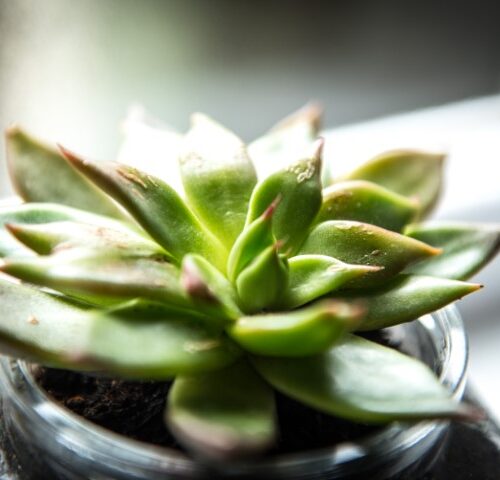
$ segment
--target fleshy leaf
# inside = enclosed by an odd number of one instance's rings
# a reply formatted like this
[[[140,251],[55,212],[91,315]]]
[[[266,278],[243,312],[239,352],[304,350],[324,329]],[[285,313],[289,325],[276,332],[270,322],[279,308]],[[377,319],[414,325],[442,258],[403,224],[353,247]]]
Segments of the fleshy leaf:
[[[280,200],[273,217],[273,231],[276,238],[283,243],[284,251],[290,250],[292,252],[298,249],[307,234],[308,229],[320,208],[322,199],[321,188],[321,154],[324,140],[320,139],[313,145],[313,153],[307,158],[299,161],[265,179],[256,186],[252,195],[247,220],[247,225],[262,214],[278,196]]]
[[[425,418],[460,417],[466,415],[465,407],[460,405],[440,383],[428,367],[419,361],[386,347],[353,335],[348,335],[335,346],[323,354],[300,359],[261,357],[255,358],[255,365],[266,380],[278,390],[291,397],[318,410],[356,422],[377,423],[384,423],[395,420],[411,420]]]
[[[182,306],[190,306],[191,302],[180,285],[178,268],[161,259],[153,258],[143,258],[124,255],[111,255],[107,252],[100,253],[83,249],[73,249],[53,255],[41,257],[13,258],[6,259],[0,266],[0,270],[19,279],[35,284],[51,288],[76,297],[100,303],[105,300],[140,297],[166,302]]]
[[[416,150],[394,150],[382,154],[374,158],[347,175],[346,180],[365,180],[373,182],[402,195],[418,200],[421,206],[421,215],[427,214],[435,204],[439,196],[442,183],[444,155]]]
[[[97,227],[110,228],[116,230],[130,231],[136,227],[130,224],[126,225],[120,221],[114,220],[108,217],[97,215],[91,213],[65,206],[47,203],[28,203],[19,205],[3,207],[0,208],[0,257],[16,255],[29,255],[30,251],[25,248],[6,230],[5,225],[10,223],[15,224],[30,225],[43,224],[51,222],[70,221],[80,222],[93,225]]]
[[[66,157],[76,168],[124,206],[129,212],[154,239],[174,257],[180,262],[183,256],[188,253],[197,253],[208,259],[221,270],[225,269],[226,252],[224,248],[216,238],[201,224],[173,188],[160,180],[130,167],[112,162],[105,162],[95,163],[81,159],[67,150],[63,150]]]
[[[272,225],[272,218],[279,200],[279,196],[271,204],[261,215],[246,227],[236,240],[230,252],[227,267],[228,278],[234,283],[236,278],[243,269],[261,252],[273,244]]]
[[[27,225],[10,223],[5,225],[8,231],[25,245],[40,254],[45,255],[64,250],[82,247],[92,249],[101,253],[105,250],[110,252],[130,254],[139,257],[155,257],[169,259],[168,254],[156,243],[124,227],[119,230],[106,227],[71,221],[55,221],[50,223]]]
[[[90,211],[99,214],[124,219],[124,215],[111,199],[97,189],[69,165],[61,154],[56,150],[39,142],[18,127],[11,127],[6,133],[7,156],[12,183],[18,194],[25,200],[31,202],[53,202]]]
[[[129,111],[123,123],[124,138],[117,155],[117,162],[137,168],[166,182],[178,192],[182,194],[183,188],[178,163],[178,157],[183,135],[166,125],[156,118],[152,117],[142,106],[134,105]]]
[[[442,278],[417,275],[406,275],[402,274],[389,282],[382,288],[364,292],[354,291],[347,294],[331,295],[336,299],[360,302],[366,307],[366,315],[356,330],[373,330],[388,327],[413,320],[423,315],[439,309],[479,289],[480,285]]]
[[[257,181],[255,170],[248,156],[245,145],[237,136],[203,114],[195,114],[192,118],[192,127],[185,137],[184,146],[179,157],[180,168],[184,187],[189,204],[204,223],[224,244],[229,249],[245,225],[245,220],[251,193]]]
[[[291,163],[306,157],[310,150],[313,143],[317,138],[321,124],[322,110],[317,104],[309,104],[281,121],[271,129],[268,133],[249,144],[248,152],[257,169],[259,178],[266,178],[280,168],[285,168]]]
[[[277,302],[288,283],[288,267],[286,259],[281,258],[278,252],[278,245],[273,245],[262,252],[241,272],[237,278],[236,285],[239,298],[243,307],[246,312],[257,312],[273,305]]]
[[[404,226],[413,220],[419,211],[419,204],[415,201],[368,181],[357,180],[336,183],[323,190],[323,204],[316,219],[317,223],[332,220],[352,220],[376,225],[389,230],[400,232]]]
[[[131,318],[105,313],[79,309],[51,296],[28,287],[0,279],[0,300],[4,310],[0,324],[1,349],[5,353],[27,358],[53,366],[81,370],[96,370],[131,378],[152,379],[169,378],[177,374],[186,374],[220,368],[231,363],[239,354],[236,348],[219,336],[210,333],[196,321],[192,322],[186,314],[173,317]]]
[[[207,309],[212,305],[214,312],[223,312],[221,320],[235,319],[242,315],[236,300],[237,296],[234,288],[224,275],[201,256],[192,254],[188,254],[183,258],[182,267],[182,282],[187,292],[193,299],[194,303],[205,303]]]
[[[359,265],[367,265],[383,267],[381,271],[370,273],[349,283],[349,287],[363,287],[376,285],[402,271],[407,265],[430,257],[439,253],[441,251],[422,242],[373,225],[352,221],[344,221],[340,220],[323,222],[316,226],[309,235],[300,251],[301,254],[317,254],[330,256],[347,263]]]
[[[276,434],[275,410],[273,392],[269,387],[246,362],[241,361],[224,369],[196,376],[187,376],[177,377],[169,394],[166,418],[169,425],[178,440],[189,449],[203,456],[214,458],[231,458],[256,453],[272,445]]]
[[[292,309],[305,304],[340,287],[350,280],[364,275],[367,273],[380,270],[379,267],[360,265],[350,265],[330,257],[322,255],[299,255],[289,259],[289,279],[288,286],[284,291],[277,305],[284,309]]]
[[[296,311],[272,313],[242,317],[233,325],[229,327],[228,331],[232,338],[246,350],[254,354],[261,355],[292,357],[303,357],[323,352],[340,340],[345,333],[354,329],[359,322],[363,314],[363,308],[353,303],[348,304],[344,302],[324,301]]]
[[[411,266],[407,271],[411,273],[463,280],[468,279],[494,258],[500,248],[500,225],[464,225],[448,223],[411,225],[404,231],[406,235],[443,249],[443,253],[435,258],[429,259],[419,264]]]

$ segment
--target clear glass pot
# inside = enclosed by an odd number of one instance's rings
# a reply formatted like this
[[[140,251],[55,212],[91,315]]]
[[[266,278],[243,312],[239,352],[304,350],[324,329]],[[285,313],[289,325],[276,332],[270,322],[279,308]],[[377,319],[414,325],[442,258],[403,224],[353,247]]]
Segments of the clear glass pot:
[[[28,473],[22,478],[73,479],[135,479],[249,478],[270,479],[381,479],[412,478],[412,472],[425,472],[439,455],[446,442],[448,422],[423,422],[411,424],[395,423],[356,443],[341,444],[324,449],[306,451],[302,453],[270,457],[245,463],[223,465],[216,470],[210,470],[179,452],[132,441],[96,426],[55,403],[37,385],[30,374],[29,365],[2,357],[0,365],[0,390],[3,396],[4,423],[8,438],[21,466]],[[467,363],[467,343],[460,315],[453,305],[416,321],[396,328],[405,348],[426,362],[436,373],[458,400],[464,392]]]

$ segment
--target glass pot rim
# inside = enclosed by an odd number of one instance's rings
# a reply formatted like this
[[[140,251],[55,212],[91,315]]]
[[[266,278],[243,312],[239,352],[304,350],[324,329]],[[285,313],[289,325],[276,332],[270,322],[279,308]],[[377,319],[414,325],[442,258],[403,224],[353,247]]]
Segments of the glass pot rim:
[[[9,401],[49,437],[65,444],[63,448],[76,452],[85,452],[85,457],[108,465],[112,463],[119,469],[160,473],[175,473],[186,478],[200,473],[202,466],[199,462],[176,450],[142,443],[111,432],[86,420],[50,399],[43,389],[37,385],[26,362],[2,357],[0,363],[0,384]],[[448,423],[444,421],[424,421],[411,424],[397,422],[390,424],[379,432],[368,436],[355,443],[343,443],[324,448],[300,452],[275,455],[256,461],[225,465],[221,468],[238,473],[260,475],[268,471],[278,471],[286,477],[288,471],[291,477],[298,469],[310,469],[327,461],[330,467],[340,466],[348,469],[364,461],[370,452],[385,459],[393,457],[410,448],[437,430],[443,430]],[[457,400],[461,399],[465,386],[468,357],[468,344],[462,320],[456,307],[452,305],[415,320],[426,335],[437,337],[442,347],[438,359],[441,383],[446,386]]]

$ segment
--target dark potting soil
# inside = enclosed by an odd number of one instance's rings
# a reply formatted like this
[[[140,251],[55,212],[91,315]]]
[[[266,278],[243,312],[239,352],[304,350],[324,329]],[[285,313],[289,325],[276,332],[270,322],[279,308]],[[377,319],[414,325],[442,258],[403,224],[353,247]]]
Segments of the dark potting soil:
[[[35,372],[35,377],[38,383],[50,396],[75,413],[100,426],[133,439],[166,447],[182,449],[167,429],[163,419],[165,402],[172,382],[148,382],[128,381],[89,376],[84,374],[63,370],[40,367]],[[277,415],[279,426],[279,436],[276,446],[270,453],[288,453],[331,446],[337,443],[358,440],[367,435],[377,432],[381,428],[351,422],[320,413],[276,392]],[[399,343],[383,331],[363,335],[370,339],[401,350]]]

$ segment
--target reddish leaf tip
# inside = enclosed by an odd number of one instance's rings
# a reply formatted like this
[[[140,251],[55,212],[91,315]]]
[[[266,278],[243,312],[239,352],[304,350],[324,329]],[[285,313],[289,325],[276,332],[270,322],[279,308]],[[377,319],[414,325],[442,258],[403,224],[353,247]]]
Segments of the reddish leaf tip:
[[[10,138],[22,133],[22,129],[19,125],[19,124],[14,123],[10,125],[5,129],[5,136],[8,138]]]
[[[191,297],[212,303],[217,302],[217,299],[208,286],[199,275],[196,267],[190,261],[185,261],[182,266],[181,275],[181,282],[182,286],[188,294]]]
[[[277,207],[281,201],[282,199],[282,194],[278,194],[276,198],[273,201],[267,208],[262,215],[265,220],[270,219],[273,215]]]
[[[317,159],[321,159],[324,147],[325,141],[326,140],[322,137],[318,137],[314,142],[312,148],[313,152],[313,157]]]

